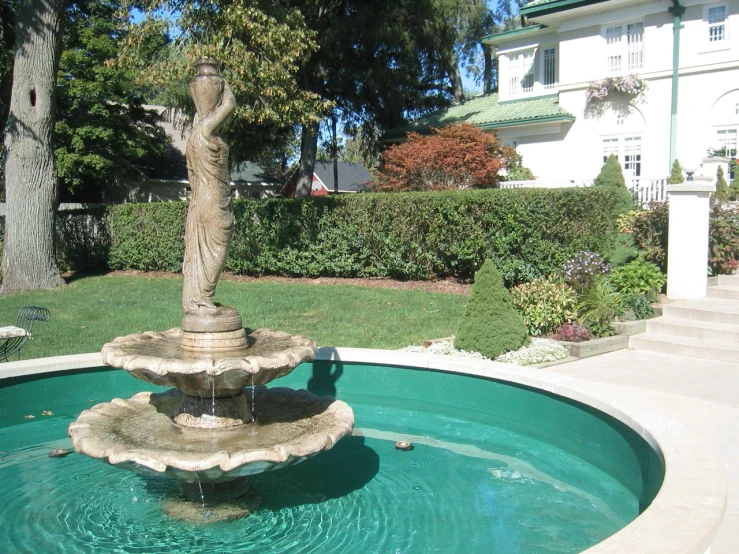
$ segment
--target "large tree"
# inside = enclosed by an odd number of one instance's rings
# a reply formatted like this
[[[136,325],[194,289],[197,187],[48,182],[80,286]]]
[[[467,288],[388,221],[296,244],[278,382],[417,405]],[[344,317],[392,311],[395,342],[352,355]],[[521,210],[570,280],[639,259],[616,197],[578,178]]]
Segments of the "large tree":
[[[354,134],[363,134],[371,140],[373,134],[402,124],[409,117],[449,101],[447,78],[449,66],[447,53],[455,46],[438,39],[437,34],[444,25],[439,25],[439,0],[380,0],[370,3],[358,0],[291,0],[291,5],[299,8],[310,28],[316,32],[317,50],[300,62],[299,85],[331,103]],[[302,126],[300,163],[296,196],[309,196],[319,127],[312,123]]]
[[[188,91],[189,80],[194,74],[194,63],[200,56],[211,56],[225,63],[223,71],[236,96],[237,109],[227,131],[232,163],[256,159],[288,142],[295,125],[318,123],[330,107],[321,97],[298,86],[296,75],[300,61],[316,48],[313,31],[309,30],[300,11],[281,2],[262,0],[195,2],[180,0],[123,0],[124,11],[130,15],[136,10],[143,11],[144,17],[128,26],[126,38],[114,63],[118,66],[138,71],[138,84],[158,92],[158,101],[193,114],[194,110]],[[171,43],[152,54],[151,49],[144,46],[164,30],[172,37]]]
[[[53,242],[54,212],[57,196],[57,183],[53,152],[53,129],[56,111],[55,98],[55,83],[61,50],[65,0],[22,0],[15,13],[15,50],[11,98],[5,136],[5,176],[6,212],[2,261],[3,280],[0,291],[5,293],[22,290],[56,287],[64,283],[55,262]]]

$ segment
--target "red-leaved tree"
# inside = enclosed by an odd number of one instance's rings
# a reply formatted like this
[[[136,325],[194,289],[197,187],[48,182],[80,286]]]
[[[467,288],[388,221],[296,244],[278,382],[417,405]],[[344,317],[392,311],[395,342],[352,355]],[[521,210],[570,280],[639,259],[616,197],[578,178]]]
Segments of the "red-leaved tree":
[[[383,161],[378,179],[373,183],[373,190],[391,192],[420,191],[431,191],[474,188],[490,188],[498,186],[500,170],[506,168],[515,155],[514,148],[502,145],[495,134],[486,133],[471,125],[463,123],[432,130],[434,134],[427,136],[409,132],[405,143],[390,147],[383,155]]]

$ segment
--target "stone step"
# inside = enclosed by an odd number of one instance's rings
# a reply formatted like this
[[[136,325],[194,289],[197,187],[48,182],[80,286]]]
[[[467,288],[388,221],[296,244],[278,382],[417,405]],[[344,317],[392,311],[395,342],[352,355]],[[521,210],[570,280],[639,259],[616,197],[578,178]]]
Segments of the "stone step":
[[[684,300],[663,305],[663,316],[666,317],[720,323],[735,325],[739,325],[739,300],[711,298],[700,298],[702,299]]]
[[[701,339],[682,336],[678,337],[657,333],[648,332],[630,337],[629,346],[636,349],[697,358],[735,363],[739,358],[739,344]]]
[[[718,275],[718,285],[736,286],[739,287],[739,275]]]
[[[672,336],[689,337],[706,340],[731,342],[739,344],[739,325],[734,325],[704,321],[674,318],[663,316],[646,321],[646,332]]]
[[[706,295],[710,298],[719,298],[724,299],[739,300],[739,285],[736,286],[732,285],[719,285],[707,287]]]

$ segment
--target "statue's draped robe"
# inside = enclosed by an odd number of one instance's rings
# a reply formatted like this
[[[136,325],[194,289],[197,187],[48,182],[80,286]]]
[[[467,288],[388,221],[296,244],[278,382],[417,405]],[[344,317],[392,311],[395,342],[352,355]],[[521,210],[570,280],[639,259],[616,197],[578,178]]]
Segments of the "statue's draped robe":
[[[202,130],[202,121],[193,128],[186,150],[188,174],[192,195],[188,211],[186,227],[186,244],[183,268],[184,283],[183,288],[183,306],[185,313],[195,313],[198,306],[212,307],[217,282],[226,262],[234,227],[228,158],[228,146],[219,136],[207,137]]]

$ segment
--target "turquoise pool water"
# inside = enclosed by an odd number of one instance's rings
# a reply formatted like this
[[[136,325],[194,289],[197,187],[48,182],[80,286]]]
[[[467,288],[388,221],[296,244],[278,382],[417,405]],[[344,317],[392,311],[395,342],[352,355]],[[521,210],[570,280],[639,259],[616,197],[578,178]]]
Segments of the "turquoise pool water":
[[[334,394],[354,407],[357,432],[327,451],[296,466],[252,478],[263,499],[262,509],[243,520],[197,526],[169,519],[160,512],[161,503],[179,492],[174,481],[141,477],[75,453],[63,458],[49,458],[51,448],[71,448],[66,428],[82,409],[117,396],[125,398],[140,390],[157,389],[116,370],[79,371],[63,375],[0,381],[0,488],[5,492],[0,509],[0,552],[88,553],[117,552],[239,553],[244,552],[341,553],[575,553],[603,540],[635,518],[650,503],[662,480],[663,469],[655,453],[636,434],[622,424],[587,407],[532,390],[484,379],[382,366],[319,363],[305,364],[275,384]],[[394,449],[396,440],[410,440],[416,447],[407,453]]]

